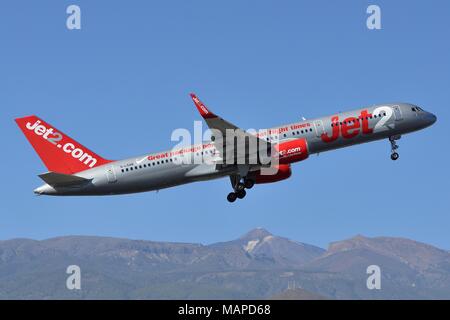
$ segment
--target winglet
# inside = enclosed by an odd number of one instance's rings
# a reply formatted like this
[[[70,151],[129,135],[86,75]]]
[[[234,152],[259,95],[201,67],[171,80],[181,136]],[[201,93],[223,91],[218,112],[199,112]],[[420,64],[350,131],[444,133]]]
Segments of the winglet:
[[[205,119],[214,118],[218,117],[208,109],[198,98],[194,93],[191,93],[190,95],[201,116]]]

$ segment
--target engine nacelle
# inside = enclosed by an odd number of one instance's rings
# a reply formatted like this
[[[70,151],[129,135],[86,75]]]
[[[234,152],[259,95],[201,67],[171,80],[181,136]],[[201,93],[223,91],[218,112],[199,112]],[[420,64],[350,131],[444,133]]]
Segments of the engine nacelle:
[[[290,165],[288,164],[280,164],[274,166],[274,169],[277,169],[276,173],[271,175],[270,174],[262,175],[260,171],[255,172],[251,174],[251,178],[255,181],[256,184],[271,183],[280,181],[289,178],[292,174]]]
[[[303,138],[299,139],[296,139],[285,142],[282,142],[274,146],[275,152],[273,157],[278,157],[278,164],[288,164],[301,161],[307,159],[309,155],[307,141]]]

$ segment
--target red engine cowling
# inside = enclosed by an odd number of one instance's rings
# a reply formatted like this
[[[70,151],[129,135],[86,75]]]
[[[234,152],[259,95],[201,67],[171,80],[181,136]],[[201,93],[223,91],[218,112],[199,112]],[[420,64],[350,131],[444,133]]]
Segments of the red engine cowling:
[[[290,165],[288,164],[280,164],[273,167],[277,169],[277,170],[276,174],[268,175],[270,174],[263,175],[258,171],[252,174],[252,180],[253,178],[256,184],[271,183],[280,181],[289,178],[292,174]]]
[[[288,164],[301,161],[307,159],[309,155],[308,151],[308,147],[306,139],[302,138],[301,139],[297,139],[279,143],[274,147],[276,152],[273,156],[278,157],[278,164]]]

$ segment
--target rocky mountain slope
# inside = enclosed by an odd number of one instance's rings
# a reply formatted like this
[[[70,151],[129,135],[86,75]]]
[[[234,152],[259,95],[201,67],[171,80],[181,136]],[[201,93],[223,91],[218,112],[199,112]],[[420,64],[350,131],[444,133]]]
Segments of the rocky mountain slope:
[[[74,236],[62,237],[39,241],[26,239],[0,240],[0,299],[227,299],[270,298],[284,292],[289,284],[295,283],[299,292],[311,292],[310,298],[316,296],[337,299],[450,299],[450,252],[408,239],[383,237],[371,238],[360,236],[330,244],[328,250],[273,235],[266,230],[257,228],[235,240],[207,245],[187,243],[158,242],[101,237]],[[70,265],[78,265],[81,269],[81,290],[67,290],[66,285],[66,268]],[[381,290],[369,290],[365,284],[368,276],[366,272],[368,265],[378,265],[381,270]]]

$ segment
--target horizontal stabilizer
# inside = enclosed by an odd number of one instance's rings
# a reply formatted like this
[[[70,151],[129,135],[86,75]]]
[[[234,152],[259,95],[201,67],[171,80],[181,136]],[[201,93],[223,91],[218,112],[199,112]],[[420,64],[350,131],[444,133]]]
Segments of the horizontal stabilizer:
[[[61,187],[68,186],[81,185],[91,180],[89,179],[83,178],[78,176],[53,172],[46,172],[48,173],[40,174],[39,177],[45,182],[53,187]]]

